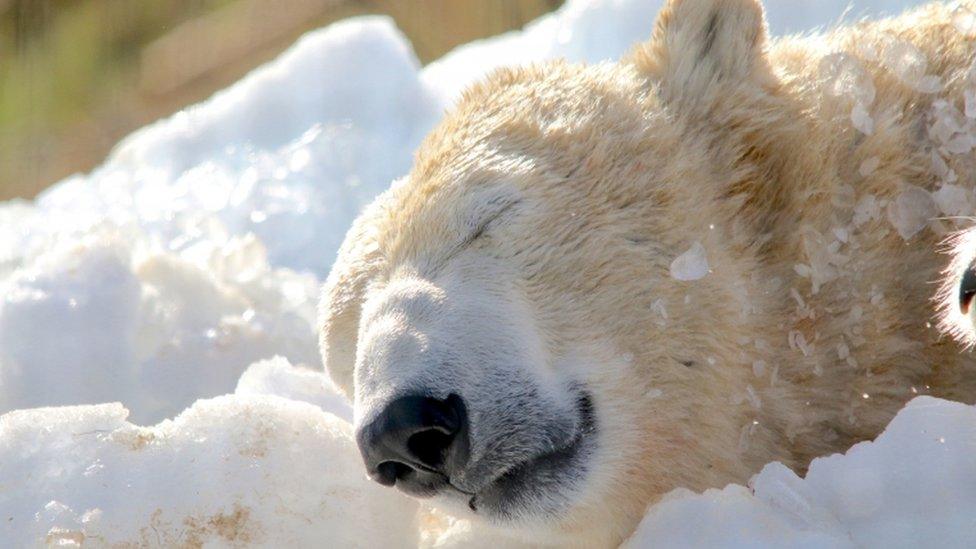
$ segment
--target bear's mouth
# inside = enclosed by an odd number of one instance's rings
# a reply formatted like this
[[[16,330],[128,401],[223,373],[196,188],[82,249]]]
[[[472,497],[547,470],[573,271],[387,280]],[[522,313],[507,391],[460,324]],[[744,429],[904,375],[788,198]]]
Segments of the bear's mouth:
[[[555,513],[569,504],[568,489],[579,483],[586,473],[587,457],[591,454],[595,444],[596,420],[592,399],[584,392],[578,399],[576,409],[579,416],[579,428],[573,437],[562,447],[541,453],[511,465],[475,493],[469,494],[468,507],[477,514],[498,520],[504,520],[527,514]]]

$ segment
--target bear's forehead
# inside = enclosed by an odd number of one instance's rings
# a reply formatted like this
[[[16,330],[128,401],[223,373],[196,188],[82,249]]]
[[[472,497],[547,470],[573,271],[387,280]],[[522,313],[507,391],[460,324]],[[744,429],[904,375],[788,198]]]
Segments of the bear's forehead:
[[[456,104],[418,148],[411,176],[411,185],[438,185],[455,180],[451,176],[465,168],[483,168],[487,159],[472,154],[527,152],[562,143],[554,143],[573,131],[588,127],[604,127],[618,125],[617,118],[644,118],[653,108],[649,83],[629,64],[606,63],[595,65],[569,64],[561,60],[522,67],[497,69],[466,90]]]
[[[457,104],[419,147],[411,174],[385,199],[387,220],[380,224],[377,242],[391,263],[431,254],[445,253],[465,229],[466,211],[491,198],[486,189],[508,187],[518,190],[549,185],[567,185],[566,175],[574,171],[581,158],[592,156],[593,151],[608,148],[607,142],[617,138],[632,141],[635,132],[646,132],[655,107],[649,99],[648,84],[629,65],[603,64],[591,66],[555,62],[531,66],[497,70],[465,92]]]
[[[532,164],[542,166],[557,161],[575,146],[585,146],[585,142],[606,141],[606,130],[625,131],[647,127],[644,123],[660,112],[651,85],[631,64],[609,63],[586,65],[556,61],[522,67],[498,69],[466,90],[456,104],[419,146],[406,186],[410,188],[410,197],[428,201],[441,190],[454,185],[474,185]]]

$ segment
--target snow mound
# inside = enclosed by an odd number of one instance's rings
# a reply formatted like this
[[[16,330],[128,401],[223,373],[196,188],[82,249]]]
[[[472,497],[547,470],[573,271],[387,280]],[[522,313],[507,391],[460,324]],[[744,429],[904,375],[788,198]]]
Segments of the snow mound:
[[[733,485],[699,494],[677,489],[651,508],[627,547],[890,547],[976,547],[976,430],[976,407],[923,396],[912,400],[875,441],[857,444],[845,454],[815,459],[802,479],[780,463],[771,463],[750,481],[749,486]]]
[[[127,411],[119,404],[23,410],[0,416],[0,487],[0,537],[9,546],[93,544],[133,544],[171,546],[187,544],[304,546],[379,547],[520,547],[519,543],[493,530],[419,507],[413,500],[367,480],[347,422],[310,404],[268,395],[240,394],[199,401],[177,417],[146,429],[126,422]],[[905,407],[876,441],[858,444],[845,454],[816,459],[803,479],[776,462],[767,466],[748,483],[695,494],[679,488],[652,507],[626,547],[915,547],[920,546],[973,547],[976,540],[976,407],[920,396]],[[249,372],[273,372],[289,391],[310,383],[306,372],[288,372],[288,363],[276,359]],[[309,390],[307,396],[322,398],[330,389]]]
[[[239,379],[235,394],[240,395],[273,395],[310,403],[351,423],[353,419],[352,409],[348,401],[334,385],[329,377],[323,372],[292,366],[286,359],[277,356],[271,359],[252,364]]]
[[[230,392],[246,366],[252,362],[278,353],[297,363],[315,364],[319,361],[314,329],[315,303],[319,284],[315,277],[269,267],[263,245],[255,237],[231,238],[219,247],[208,244],[179,254],[133,242],[115,230],[93,232],[76,241],[66,240],[42,251],[0,284],[0,410],[123,400],[132,411],[133,420],[144,425],[175,415],[201,397]]]
[[[387,18],[362,18],[310,33],[279,58],[208,101],[137,132],[122,143],[104,165],[87,176],[75,176],[49,189],[33,203],[16,202],[0,205],[0,412],[28,407],[122,401],[136,423],[150,424],[178,413],[197,399],[230,392],[248,364],[279,354],[297,364],[318,365],[315,313],[319,288],[348,226],[364,205],[408,169],[413,150],[443,110],[418,77],[419,66],[407,42]]]
[[[309,404],[271,396],[226,396],[198,402],[175,418],[146,429],[126,422],[127,411],[119,404],[14,411],[0,418],[0,537],[9,548],[48,545],[145,546],[319,546],[324,540],[335,547],[415,547],[419,539],[416,502],[373,483],[364,474],[348,423]]]

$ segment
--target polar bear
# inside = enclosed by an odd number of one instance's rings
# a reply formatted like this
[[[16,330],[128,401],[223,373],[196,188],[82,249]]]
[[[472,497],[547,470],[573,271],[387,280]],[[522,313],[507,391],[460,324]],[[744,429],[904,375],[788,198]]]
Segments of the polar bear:
[[[746,480],[766,462],[779,461],[802,473],[810,459],[876,436],[898,409],[918,393],[971,402],[976,398],[975,358],[937,328],[932,286],[947,263],[938,242],[961,223],[945,212],[971,213],[976,177],[973,147],[976,42],[967,18],[976,6],[933,4],[885,21],[863,22],[822,35],[768,40],[762,8],[756,0],[670,0],[646,41],[619,62],[587,66],[556,62],[497,71],[469,89],[419,148],[412,171],[364,211],[350,230],[325,285],[321,308],[321,350],[330,375],[354,401],[357,438],[368,474],[379,482],[520,533],[530,540],[594,546],[615,544],[627,536],[650,503],[677,486],[698,490]]]

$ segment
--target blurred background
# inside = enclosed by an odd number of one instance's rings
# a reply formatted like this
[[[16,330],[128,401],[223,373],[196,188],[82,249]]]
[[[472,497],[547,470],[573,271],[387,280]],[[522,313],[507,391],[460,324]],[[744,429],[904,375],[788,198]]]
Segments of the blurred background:
[[[457,45],[517,28],[562,4],[562,0],[0,0],[0,201],[16,197],[30,198],[65,176],[95,168],[120,139],[137,128],[205,98],[282,52],[304,32],[346,17],[368,14],[389,14],[412,43],[422,64],[436,59]]]

